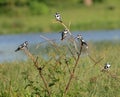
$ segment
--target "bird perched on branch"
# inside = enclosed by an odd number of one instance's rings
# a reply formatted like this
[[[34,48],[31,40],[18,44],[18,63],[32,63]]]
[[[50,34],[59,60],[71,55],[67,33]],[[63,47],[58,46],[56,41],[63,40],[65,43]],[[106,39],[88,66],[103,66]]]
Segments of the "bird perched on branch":
[[[65,38],[67,35],[68,34],[68,30],[67,29],[63,30],[61,33],[60,31],[61,35],[61,40],[65,39]]]
[[[103,72],[108,71],[111,66],[108,62],[104,65],[104,67],[101,71]]]
[[[25,42],[18,46],[18,48],[14,51],[16,52],[25,48],[26,48],[28,49],[27,45],[28,47],[28,41],[25,41]]]
[[[78,34],[76,38],[77,38],[78,41],[80,41],[82,46],[84,46],[85,45],[87,49],[88,47],[88,45],[83,38],[81,34]]]
[[[104,69],[106,69],[110,68],[111,65],[108,63],[106,63],[104,67]]]
[[[62,23],[62,22],[61,18],[60,13],[56,12],[55,16],[56,20]]]

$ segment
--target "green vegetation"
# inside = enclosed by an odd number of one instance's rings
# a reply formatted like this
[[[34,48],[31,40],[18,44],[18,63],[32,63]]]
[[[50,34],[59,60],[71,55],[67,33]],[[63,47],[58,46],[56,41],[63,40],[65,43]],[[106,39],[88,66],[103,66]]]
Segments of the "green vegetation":
[[[0,97],[19,97],[17,96],[24,97],[79,97],[117,97],[120,95],[120,91],[119,87],[120,87],[119,81],[120,83],[119,61],[118,56],[120,56],[120,53],[118,53],[120,47],[119,42],[115,41],[115,42],[108,41],[101,42],[89,43],[89,49],[87,43],[83,40],[83,36],[79,35],[75,38],[70,31],[69,26],[68,24],[68,26],[64,24],[66,22],[60,22],[62,21],[58,19],[54,22],[58,23],[55,28],[52,25],[53,29],[57,30],[60,28],[64,27],[64,28],[66,32],[63,31],[62,34],[61,42],[59,43],[54,42],[49,40],[48,38],[41,35],[40,37],[46,40],[45,44],[39,44],[35,45],[35,43],[31,48],[27,49],[27,45],[23,44],[20,48],[28,58],[28,61],[10,63],[6,63],[0,64]],[[21,28],[25,26],[25,24],[23,25],[21,20],[20,20],[16,22],[15,21],[13,26],[18,27],[16,26],[21,27]],[[107,62],[109,62],[111,66],[110,68],[104,68],[104,67]],[[71,13],[67,8],[68,12],[69,13],[65,16],[67,17]],[[61,26],[56,29],[57,25]],[[43,26],[45,26],[44,21],[42,25]],[[74,16],[72,17],[75,18],[74,14],[70,16]],[[87,11],[89,10],[87,9],[83,9]],[[29,25],[33,25],[35,23],[33,23]],[[8,25],[7,25],[8,28],[10,26]],[[96,11],[94,10],[92,9],[92,11]],[[6,24],[4,25],[6,28]],[[65,17],[64,15],[61,16]],[[11,21],[13,18],[12,16]],[[6,21],[8,22],[7,18]],[[91,16],[93,16],[92,13]],[[27,18],[22,18],[25,19]],[[65,18],[68,19],[70,18]]]
[[[120,68],[119,60],[118,56],[120,56],[120,53],[118,53],[120,47],[119,43],[106,42],[102,42],[98,43],[93,43],[89,44],[90,46],[90,56],[92,56],[96,61],[100,59],[101,57],[105,58],[96,65],[94,65],[94,62],[87,56],[85,56],[81,57],[79,63],[77,67],[76,72],[69,89],[65,97],[115,97],[119,97],[120,93],[120,75]],[[44,85],[41,78],[40,79],[39,74],[38,72],[34,66],[31,60],[27,59],[29,60],[25,62],[23,62],[5,63],[0,65],[0,97],[19,97],[17,96],[24,97],[46,97],[47,95]],[[61,53],[56,53],[56,51],[54,51],[53,52],[53,47],[49,47],[49,49],[52,48],[51,50],[47,50],[48,48],[44,49],[50,58],[47,61],[42,58],[40,54],[39,55],[39,66],[45,66],[43,69],[42,73],[47,81],[48,85],[49,83],[49,88],[51,92],[51,97],[62,97],[63,91],[64,93],[65,86],[68,81],[69,75],[70,77],[69,69],[70,67],[70,71],[73,67],[73,57],[67,57],[69,68],[67,66],[65,62],[65,58],[64,54],[66,53],[65,49],[61,49]],[[111,66],[111,67],[108,72],[101,72],[101,70],[106,62],[110,62]],[[60,55],[61,59],[56,60],[55,55]],[[63,47],[60,48],[64,48],[64,45]],[[41,52],[43,51],[38,51]]]
[[[6,34],[21,33],[40,32],[53,32],[60,31],[61,28],[63,28],[59,25],[54,26],[54,15],[57,11],[61,13],[62,17],[64,17],[63,19],[68,26],[70,22],[72,27],[73,28],[69,28],[73,31],[78,30],[90,30],[109,29],[119,29],[120,27],[120,11],[119,13],[120,5],[119,7],[120,2],[119,0],[115,0],[111,1],[107,0],[94,0],[93,6],[87,7],[83,4],[82,0],[72,0],[71,2],[68,0],[65,2],[61,4],[61,1],[57,0],[53,0],[49,2],[48,0],[0,0],[0,34]]]
[[[28,58],[27,61],[20,62],[18,61],[11,63],[6,63],[0,64],[0,97],[118,97],[120,94],[120,78],[119,59],[120,53],[118,53],[120,47],[119,42],[115,41],[115,42],[108,41],[101,42],[89,43],[89,49],[86,43],[80,35],[76,38],[72,36],[70,30],[87,30],[92,29],[90,30],[97,29],[114,29],[119,28],[119,6],[115,4],[107,6],[103,0],[93,0],[95,2],[104,3],[102,5],[97,4],[90,7],[79,6],[79,5],[74,3],[80,0],[71,0],[75,5],[66,7],[64,6],[60,7],[59,5],[58,9],[54,9],[57,6],[52,2],[47,2],[47,0],[41,0],[45,2],[41,2],[38,0],[34,1],[30,0],[31,3],[26,0],[19,0],[24,3],[19,3],[15,0],[7,1],[1,0],[0,3],[3,7],[6,6],[10,8],[5,9],[6,13],[1,15],[1,20],[0,24],[1,34],[14,33],[37,32],[41,31],[45,32],[50,31],[57,31],[63,28],[67,31],[66,33],[62,32],[62,35],[65,35],[67,33],[68,36],[62,36],[61,41],[59,44],[55,42],[51,41],[47,38],[41,35],[40,37],[46,40],[45,44],[40,44],[34,45],[28,50],[26,46],[21,46],[20,50],[22,50]],[[23,15],[19,14],[15,15],[16,11],[13,15],[13,9],[9,14],[8,9],[11,8],[18,7],[17,3],[21,5],[18,6],[24,6],[31,9],[29,14],[29,11],[23,10],[19,13],[24,12],[27,13]],[[48,15],[51,13],[55,13],[59,9],[62,13],[61,14],[64,22],[59,21],[61,20],[54,21],[53,16]],[[104,67],[106,62],[110,63],[111,67],[106,69]],[[51,12],[47,9],[48,6],[54,5],[54,7],[50,7]],[[55,25],[54,23],[60,23]],[[56,1],[60,3],[59,0]],[[39,9],[40,6],[42,10]],[[33,14],[30,16],[30,13]]]
[[[58,20],[59,21],[55,21],[62,27],[68,31],[68,36],[64,37],[62,37],[62,42],[58,43],[51,41],[47,38],[41,35],[40,37],[46,40],[46,44],[40,44],[34,45],[28,50],[26,46],[22,46],[21,49],[25,54],[28,58],[28,60],[23,62],[19,62],[7,63],[0,64],[0,97],[19,97],[17,96],[24,97],[119,97],[120,95],[120,88],[119,90],[120,84],[120,78],[119,61],[118,56],[120,56],[120,53],[118,53],[120,47],[119,42],[115,41],[115,42],[110,41],[108,42],[106,41],[102,42],[88,43],[89,45],[89,49],[87,48],[87,44],[82,40],[84,39],[80,37],[78,38],[73,37],[71,33],[69,28],[62,22]],[[110,68],[106,69],[104,69],[104,65],[108,62],[109,62],[111,66]],[[19,27],[19,22],[21,22],[20,20],[16,23]],[[65,34],[64,32],[63,35]],[[65,40],[63,39],[66,38]],[[45,57],[42,56],[44,55]]]

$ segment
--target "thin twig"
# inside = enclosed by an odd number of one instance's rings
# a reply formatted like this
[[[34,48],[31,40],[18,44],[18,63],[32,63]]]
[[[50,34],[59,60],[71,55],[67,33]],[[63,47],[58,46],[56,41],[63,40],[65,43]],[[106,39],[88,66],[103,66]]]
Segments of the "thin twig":
[[[71,74],[68,82],[65,89],[64,94],[66,94],[68,89],[69,89],[70,84],[74,76],[75,71],[79,61],[82,50],[82,46],[81,45],[80,52],[78,55],[78,57],[75,63]]]
[[[41,44],[48,42],[48,40],[46,40],[44,41],[43,41],[38,44],[37,43],[36,49],[38,49],[39,48]],[[56,39],[51,39],[53,40],[49,40],[50,41],[56,41]]]
[[[50,93],[47,82],[42,74],[41,70],[42,72],[42,69],[40,69],[39,72],[40,76],[42,79],[47,90],[49,97],[50,95]]]
[[[78,48],[75,40],[71,34],[71,37],[67,39],[73,44],[74,44],[75,51],[78,52]]]
[[[67,66],[69,72],[71,75],[71,71],[67,60],[65,58],[65,62]]]
[[[95,58],[94,60],[88,53],[88,57],[96,64]]]
[[[100,62],[105,58],[103,57],[95,63],[94,66]]]
[[[75,62],[72,72],[70,73],[70,77],[68,82],[65,88],[64,94],[66,94],[67,91],[74,76],[75,71],[79,61],[82,50],[82,45],[80,48],[80,53],[79,51],[78,56]],[[65,30],[66,28],[71,36],[73,35],[71,33],[67,26],[62,22],[57,21],[59,22],[59,23],[65,27]],[[78,50],[76,43],[74,38],[72,37],[73,39],[72,43],[74,44],[75,50]],[[73,53],[70,54],[75,55]],[[71,52],[71,49],[70,50]]]
[[[57,52],[60,52],[59,48],[56,44],[56,43],[52,41],[48,38],[42,35],[40,35],[40,37],[46,40],[54,47]]]
[[[46,40],[51,44],[55,46],[56,46],[56,45],[53,41],[46,37],[42,35],[40,35],[40,37]]]
[[[47,81],[45,79],[43,75],[42,74],[42,69],[44,68],[39,67],[38,64],[38,57],[35,59],[33,55],[29,52],[29,50],[25,48],[24,50],[23,48],[23,50],[28,57],[33,61],[34,65],[37,69],[39,72],[40,77],[41,77],[45,87],[47,91],[49,96],[50,96],[50,92]]]
[[[91,66],[87,68],[84,72],[85,73],[87,73],[85,72],[91,69],[89,68],[92,68],[102,61],[104,58],[99,59],[101,60],[96,61],[89,55],[90,57],[88,58],[92,58],[90,59],[94,62],[94,65]],[[94,60],[94,61],[93,61],[93,60]]]
[[[68,28],[63,22],[58,22],[61,24],[66,28],[64,29],[67,29],[70,35],[72,35],[69,29]]]
[[[68,27],[62,22],[58,22],[60,21],[57,22],[64,26],[65,29],[67,29],[71,37],[72,36],[71,38],[74,40],[72,41],[74,45],[75,49],[75,50],[79,51],[78,50],[75,40],[72,35]]]
[[[74,54],[69,46],[67,46],[69,51],[70,51],[71,54],[75,61],[76,61],[76,58]]]

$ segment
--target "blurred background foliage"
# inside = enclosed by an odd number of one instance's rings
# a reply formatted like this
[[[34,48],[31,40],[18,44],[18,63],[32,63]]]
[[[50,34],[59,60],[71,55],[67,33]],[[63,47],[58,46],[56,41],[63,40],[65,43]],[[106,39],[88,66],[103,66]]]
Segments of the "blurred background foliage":
[[[64,7],[73,5],[77,5],[75,4],[80,5],[78,4],[84,5],[84,0],[0,0],[0,14],[5,14],[9,15],[22,14],[22,12],[28,14],[26,13],[30,14],[31,14],[31,13],[35,15],[35,14],[38,15],[45,14],[49,12],[49,7]],[[94,3],[99,2],[97,3],[102,3],[103,1],[107,1],[105,0],[89,0],[92,1]]]
[[[54,25],[55,20],[54,15],[56,12],[60,12],[61,15],[64,22],[68,25],[71,23],[70,27],[71,31],[78,31],[83,30],[81,31],[92,30],[102,30],[119,29],[120,27],[120,11],[119,13],[120,8],[119,3],[120,5],[120,0],[0,0],[0,34],[13,34],[20,33],[39,32],[56,32],[61,30],[61,26],[59,25]]]

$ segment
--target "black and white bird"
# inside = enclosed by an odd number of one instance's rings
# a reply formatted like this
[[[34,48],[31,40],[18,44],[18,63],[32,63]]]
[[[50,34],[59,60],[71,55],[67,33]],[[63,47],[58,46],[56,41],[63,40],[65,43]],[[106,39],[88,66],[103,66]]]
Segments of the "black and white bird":
[[[55,16],[56,20],[62,23],[62,21],[60,13],[56,12]]]
[[[104,70],[108,70],[106,69],[110,68],[111,65],[107,62],[104,67]]]
[[[26,48],[28,49],[27,45],[28,47],[28,41],[25,41],[25,42],[18,46],[18,48],[14,51],[16,52],[25,48]]]
[[[80,41],[82,46],[84,46],[85,45],[87,49],[88,47],[88,45],[83,38],[81,34],[78,34],[76,38],[77,38],[78,41]]]
[[[61,40],[65,39],[68,33],[68,30],[67,29],[63,30],[61,33],[60,31],[61,35]]]

